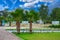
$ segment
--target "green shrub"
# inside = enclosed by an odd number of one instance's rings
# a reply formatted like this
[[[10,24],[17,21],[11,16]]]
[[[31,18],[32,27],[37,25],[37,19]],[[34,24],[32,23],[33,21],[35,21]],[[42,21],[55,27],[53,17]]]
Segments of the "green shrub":
[[[48,27],[53,28],[60,28],[60,25],[51,25]]]

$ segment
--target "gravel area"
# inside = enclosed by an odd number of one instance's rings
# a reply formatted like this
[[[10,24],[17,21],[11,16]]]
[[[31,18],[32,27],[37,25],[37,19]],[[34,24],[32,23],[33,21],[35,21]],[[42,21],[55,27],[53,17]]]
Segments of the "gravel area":
[[[13,34],[6,31],[7,30],[1,29],[0,30],[0,40],[21,40]]]

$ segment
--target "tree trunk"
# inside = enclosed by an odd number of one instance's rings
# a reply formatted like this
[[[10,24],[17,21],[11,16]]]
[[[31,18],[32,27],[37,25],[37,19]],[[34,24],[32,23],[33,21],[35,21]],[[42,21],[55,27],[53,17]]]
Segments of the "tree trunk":
[[[20,22],[18,21],[16,21],[16,24],[17,28],[16,26],[17,30],[17,33],[20,33]]]
[[[32,21],[30,21],[30,33],[32,33]]]
[[[0,21],[0,26],[2,26],[2,21]]]
[[[9,26],[11,26],[11,22],[9,22]]]

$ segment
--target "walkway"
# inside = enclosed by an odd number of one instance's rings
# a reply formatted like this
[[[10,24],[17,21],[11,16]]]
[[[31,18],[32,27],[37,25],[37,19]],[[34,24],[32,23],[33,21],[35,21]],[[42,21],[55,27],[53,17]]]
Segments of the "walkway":
[[[19,38],[14,35],[15,34],[10,33],[3,29],[0,29],[0,40],[19,40]]]

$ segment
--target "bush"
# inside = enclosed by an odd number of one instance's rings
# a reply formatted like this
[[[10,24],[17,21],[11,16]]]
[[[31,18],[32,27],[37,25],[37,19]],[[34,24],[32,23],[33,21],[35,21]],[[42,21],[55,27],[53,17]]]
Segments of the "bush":
[[[60,28],[60,25],[51,25],[48,27],[53,28]]]

